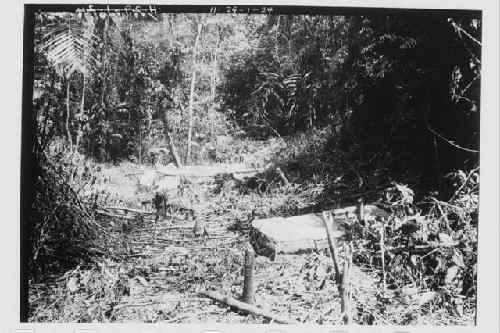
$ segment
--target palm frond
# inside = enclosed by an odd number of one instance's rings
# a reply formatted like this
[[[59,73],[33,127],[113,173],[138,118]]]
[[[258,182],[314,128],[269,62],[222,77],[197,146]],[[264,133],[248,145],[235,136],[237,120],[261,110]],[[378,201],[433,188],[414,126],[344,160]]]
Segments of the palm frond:
[[[69,77],[73,72],[77,71],[85,74],[98,63],[95,53],[95,46],[97,43],[97,37],[91,31],[91,29],[86,29],[82,26],[73,24],[74,25],[68,25],[62,28],[58,27],[45,35],[44,38],[43,49],[46,50],[48,59],[58,71],[62,75]]]

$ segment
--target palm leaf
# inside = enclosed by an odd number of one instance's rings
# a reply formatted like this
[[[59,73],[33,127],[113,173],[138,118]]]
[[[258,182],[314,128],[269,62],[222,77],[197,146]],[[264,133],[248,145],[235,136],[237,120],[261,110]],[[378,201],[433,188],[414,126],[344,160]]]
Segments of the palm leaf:
[[[71,24],[62,28],[57,27],[45,35],[43,49],[46,50],[48,59],[58,71],[62,75],[69,77],[73,72],[77,71],[85,74],[98,63],[95,54],[95,47],[97,38],[91,31],[91,29],[87,29],[83,26],[78,24]]]

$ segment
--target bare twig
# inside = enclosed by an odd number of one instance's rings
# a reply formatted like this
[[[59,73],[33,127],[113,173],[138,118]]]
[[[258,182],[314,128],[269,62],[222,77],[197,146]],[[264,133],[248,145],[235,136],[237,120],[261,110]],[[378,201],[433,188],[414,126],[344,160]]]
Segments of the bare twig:
[[[385,227],[382,223],[382,225],[380,228],[380,248],[381,256],[382,276],[382,284],[383,292],[387,291],[386,290],[386,278],[385,259],[385,239],[384,241],[385,235]]]
[[[437,199],[433,198],[432,199],[437,207],[441,215],[445,221],[445,225],[448,231],[451,232],[451,229],[447,215],[447,214],[444,213],[441,207],[441,205],[439,201]]]
[[[450,20],[451,25],[460,33],[462,33],[468,37],[474,42],[478,44],[480,46],[482,46],[481,42],[472,36],[461,27],[456,24],[455,22],[451,21]]]
[[[122,206],[105,206],[101,208],[105,210],[121,210],[125,212],[130,212],[140,214],[155,214],[155,212],[153,211],[148,211],[137,209],[130,208]]]
[[[472,149],[463,147],[460,146],[453,141],[450,140],[438,133],[429,126],[428,125],[428,130],[432,133],[448,143],[454,147],[468,152],[475,153],[479,153],[479,151],[477,150]]]

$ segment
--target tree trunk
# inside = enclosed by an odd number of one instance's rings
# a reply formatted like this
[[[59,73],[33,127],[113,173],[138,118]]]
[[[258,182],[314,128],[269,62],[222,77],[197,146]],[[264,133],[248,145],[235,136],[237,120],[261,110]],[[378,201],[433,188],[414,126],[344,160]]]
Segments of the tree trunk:
[[[216,92],[217,79],[218,55],[220,43],[220,30],[218,24],[216,27],[217,32],[216,33],[216,40],[215,47],[212,54],[212,63],[211,80],[211,84],[210,88],[211,92],[211,96],[212,102],[215,102]]]
[[[210,85],[210,91],[212,102],[212,104],[215,100],[216,84],[216,72],[217,60],[217,56],[216,54],[212,54],[212,69]]]
[[[148,111],[147,118],[147,144],[149,148],[151,146],[152,136],[151,132],[152,120],[152,115],[151,111]]]
[[[142,163],[142,135],[141,126],[141,122],[139,119],[139,129],[138,127],[139,135],[139,143],[138,160],[140,166]]]
[[[103,44],[101,62],[102,63],[101,68],[101,78],[102,82],[101,91],[101,106],[104,106],[104,100],[106,85],[106,77],[107,55],[108,34],[109,24],[109,18],[107,15],[104,23],[103,36]]]
[[[190,164],[191,146],[192,135],[193,111],[193,104],[196,75],[197,49],[202,29],[203,22],[202,24],[201,20],[198,24],[198,29],[193,50],[193,71],[191,81],[189,101],[188,112],[188,130],[187,145],[186,164]]]
[[[163,112],[162,120],[163,120],[164,129],[164,133],[169,145],[170,150],[177,168],[181,168],[182,167],[182,163],[171,135],[170,128],[167,119],[166,112]]]
[[[79,143],[83,134],[82,127],[82,120],[79,120],[78,123],[77,136],[75,141],[74,152],[78,152]],[[80,108],[80,115],[82,115],[83,117],[84,111],[85,94],[86,82],[86,77],[87,76],[83,75],[83,84],[81,101]]]
[[[279,64],[281,61],[279,55],[279,43],[278,39],[280,26],[281,15],[278,15],[277,22],[276,30],[275,35],[275,55],[278,62]]]
[[[65,128],[68,142],[69,146],[69,150],[71,151],[73,150],[73,146],[71,134],[69,125],[70,113],[70,75],[68,75],[66,79],[66,109]]]

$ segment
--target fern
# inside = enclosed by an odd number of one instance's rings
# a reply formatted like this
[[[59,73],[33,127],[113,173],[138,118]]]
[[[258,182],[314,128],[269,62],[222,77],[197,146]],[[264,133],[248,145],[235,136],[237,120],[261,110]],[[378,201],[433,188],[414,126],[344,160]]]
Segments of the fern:
[[[414,48],[416,47],[418,43],[418,39],[417,38],[407,37],[401,37],[400,39],[402,42],[399,46],[400,49],[407,49]]]
[[[384,45],[394,46],[400,49],[408,49],[415,48],[418,44],[419,41],[418,38],[412,37],[400,36],[392,34],[384,34],[379,37],[371,42],[370,44],[366,46],[361,49],[361,54],[365,54],[371,52],[375,50],[375,48]]]

